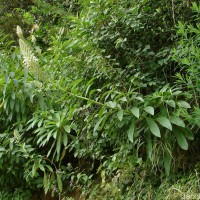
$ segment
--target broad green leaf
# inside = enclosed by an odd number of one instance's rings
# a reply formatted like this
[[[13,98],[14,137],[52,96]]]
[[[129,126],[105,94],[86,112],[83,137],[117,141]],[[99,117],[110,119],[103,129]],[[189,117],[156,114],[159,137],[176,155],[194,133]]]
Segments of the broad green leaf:
[[[118,110],[117,116],[120,122],[121,120],[122,122],[124,112],[122,111],[124,110],[120,110],[119,112]]]
[[[152,119],[148,118],[146,119],[147,121],[147,123],[150,129],[150,130],[155,136],[160,137],[161,137],[160,130],[158,126]]]
[[[171,100],[166,100],[165,102],[170,106],[174,108],[176,107],[175,101]]]
[[[183,120],[176,116],[171,116],[170,119],[171,123],[177,125],[177,126],[181,126],[181,127],[185,128],[185,124]]]
[[[164,127],[172,131],[172,126],[170,121],[168,120],[170,119],[166,119],[168,118],[161,116],[163,117],[159,117],[155,119]]]
[[[135,107],[134,106],[131,110],[132,114],[137,118],[139,118],[140,113],[139,112],[139,108]]]
[[[159,91],[164,92],[166,92],[169,87],[169,84],[167,84]]]
[[[140,101],[143,102],[144,102],[144,99],[142,97],[139,96],[137,97],[134,98]]]
[[[171,167],[171,156],[169,152],[167,151],[169,150],[165,150],[164,157],[164,165],[165,171],[167,176],[169,176]]]
[[[135,119],[133,119],[132,118],[131,123],[127,132],[129,140],[133,143],[133,139],[135,128]]]
[[[5,148],[4,147],[0,147],[0,152],[6,151],[5,150]]]
[[[122,101],[125,102],[127,102],[127,101],[126,97],[123,97],[119,99]]]
[[[106,102],[107,106],[111,108],[115,108],[116,106],[116,102],[108,101],[110,102]]]
[[[177,139],[177,141],[180,147],[184,150],[188,150],[188,143],[185,137],[180,131],[179,129],[175,128],[174,127],[174,132]]]
[[[154,108],[152,106],[148,106],[143,109],[148,113],[152,115],[154,115]]]
[[[191,108],[191,106],[189,105],[190,104],[185,101],[178,101],[178,103],[179,103],[181,107],[187,108]]]
[[[67,133],[70,133],[71,131],[71,127],[68,125],[66,125],[63,127]]]
[[[57,174],[57,180],[59,192],[62,192],[63,187],[61,178],[61,174],[57,173],[56,176]]]

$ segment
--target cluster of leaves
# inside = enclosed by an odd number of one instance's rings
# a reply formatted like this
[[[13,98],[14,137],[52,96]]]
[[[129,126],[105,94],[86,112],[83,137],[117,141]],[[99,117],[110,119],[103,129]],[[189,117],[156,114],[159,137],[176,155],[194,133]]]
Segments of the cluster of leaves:
[[[10,44],[2,38],[0,53],[0,119],[1,125],[0,130],[0,174],[5,175],[1,177],[0,188],[14,190],[17,182],[20,188],[27,188],[33,191],[43,188],[46,194],[49,191],[60,196],[73,190],[80,189],[85,196],[93,198],[99,195],[93,187],[92,183],[101,179],[101,186],[103,192],[112,191],[110,195],[118,199],[129,189],[140,188],[144,186],[145,177],[158,180],[177,171],[180,166],[177,162],[179,156],[189,149],[189,141],[194,139],[194,133],[199,129],[199,82],[198,78],[199,70],[199,26],[198,22],[200,9],[197,4],[193,3],[193,13],[187,3],[177,2],[174,6],[163,1],[157,2],[153,0],[131,1],[96,0],[72,1],[68,2],[60,1],[44,2],[36,0],[24,17],[28,23],[38,23],[30,32],[30,37],[25,38],[20,27],[16,27],[19,41],[19,47],[13,46],[9,49]],[[175,32],[171,27],[175,25],[176,20],[180,20],[177,30],[177,34],[181,36],[178,45],[175,39]],[[137,192],[127,194],[133,199],[141,195]],[[185,6],[186,12],[181,14],[177,12]],[[186,23],[188,18],[192,21],[192,25]],[[52,16],[54,20],[48,21],[48,16]],[[135,180],[141,180],[141,184],[137,185]],[[168,14],[172,8],[173,15]],[[175,76],[178,70],[182,72]]]

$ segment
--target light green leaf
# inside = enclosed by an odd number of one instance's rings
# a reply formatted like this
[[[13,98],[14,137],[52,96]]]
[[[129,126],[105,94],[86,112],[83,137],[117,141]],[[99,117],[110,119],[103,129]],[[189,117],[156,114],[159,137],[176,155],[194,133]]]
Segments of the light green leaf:
[[[122,101],[125,102],[127,102],[127,101],[126,97],[123,97],[119,99]]]
[[[59,132],[58,134],[56,146],[56,150],[58,157],[60,155],[61,145],[61,136]]]
[[[180,101],[178,102],[181,107],[187,108],[191,108],[191,106],[189,105],[190,104],[185,101]]]
[[[158,126],[152,119],[148,118],[146,119],[147,121],[147,123],[150,129],[150,130],[155,136],[160,137],[161,137],[160,130]]]
[[[32,169],[32,176],[33,178],[36,174],[37,168],[38,170],[38,165],[35,163],[34,162]]]
[[[129,140],[133,143],[133,139],[135,128],[135,119],[133,119],[132,118],[131,123],[127,132]]]
[[[172,131],[172,126],[170,121],[168,121],[170,120],[165,117],[162,116],[155,119],[164,127]]]
[[[106,102],[107,106],[111,108],[115,108],[116,106],[116,102],[108,101],[110,102]]]
[[[41,171],[45,172],[45,169],[43,165],[41,164],[40,163],[39,167]]]
[[[122,111],[124,110],[120,110],[119,112],[118,110],[117,116],[120,122],[121,120],[122,122],[124,112]]]
[[[61,174],[57,173],[56,176],[57,174],[57,180],[59,192],[62,192],[63,186],[61,178]]]
[[[71,127],[68,125],[66,125],[63,127],[67,133],[70,133],[71,131]]]
[[[188,150],[188,143],[185,137],[180,131],[179,129],[175,128],[174,131],[175,135],[177,139],[177,141],[180,147],[184,150]]]
[[[134,98],[140,101],[143,102],[144,102],[144,99],[142,97],[139,96],[137,97]]]
[[[143,109],[148,113],[152,115],[154,115],[154,108],[152,106],[148,106]]]
[[[166,100],[165,102],[170,106],[174,108],[176,107],[175,101],[171,100]]]
[[[46,166],[49,170],[52,174],[53,172],[53,168],[51,166],[47,165]]]
[[[6,151],[5,150],[5,148],[4,147],[0,147],[0,152]]]
[[[66,146],[67,146],[68,140],[68,136],[65,132],[63,135],[63,145]]]
[[[169,84],[167,84],[159,91],[164,92],[166,92],[169,87]]]
[[[134,106],[131,110],[132,114],[137,118],[139,118],[140,113],[139,112],[139,108],[135,107]]]
[[[171,123],[181,127],[185,128],[185,124],[183,120],[176,116],[171,116],[170,119]]]

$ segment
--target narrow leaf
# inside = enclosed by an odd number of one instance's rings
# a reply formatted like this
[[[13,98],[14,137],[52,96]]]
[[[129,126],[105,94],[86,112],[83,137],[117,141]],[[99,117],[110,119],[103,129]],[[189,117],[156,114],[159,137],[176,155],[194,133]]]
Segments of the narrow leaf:
[[[118,110],[117,116],[120,122],[121,120],[122,122],[124,112],[122,111],[124,110],[120,110],[119,112]]]
[[[48,181],[46,173],[44,172],[43,182],[45,193],[46,195],[47,193],[49,188],[48,187]]]
[[[131,123],[127,132],[129,140],[133,143],[133,139],[135,128],[135,119],[132,119]]]
[[[58,134],[56,146],[57,157],[58,159],[60,155],[61,145],[61,136],[59,132]]]
[[[164,157],[164,166],[166,175],[169,176],[171,167],[171,156],[169,152],[167,151],[169,150],[165,150]]]
[[[32,176],[33,178],[36,174],[36,173],[38,166],[36,163],[34,163],[32,169]]]
[[[95,133],[99,127],[101,123],[105,117],[107,115],[105,115],[101,118],[100,119],[96,124],[94,128],[93,133]]]
[[[146,144],[147,142],[146,146],[147,154],[150,160],[152,160],[152,145],[151,134],[148,130],[145,134]]]
[[[63,135],[63,145],[66,146],[67,146],[68,140],[68,136],[65,132]]]
[[[62,186],[61,174],[57,173],[56,176],[57,174],[57,180],[59,192],[62,192],[63,184]]]

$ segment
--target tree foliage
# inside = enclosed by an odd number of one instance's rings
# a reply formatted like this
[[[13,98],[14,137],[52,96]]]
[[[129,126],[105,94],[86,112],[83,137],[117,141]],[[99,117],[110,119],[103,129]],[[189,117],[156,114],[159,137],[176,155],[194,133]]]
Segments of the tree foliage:
[[[44,190],[45,194],[49,192],[60,197],[78,189],[86,199],[91,199],[104,197],[108,199],[139,198],[157,198],[165,194],[157,192],[158,187],[165,183],[164,178],[176,182],[172,177],[180,172],[186,172],[197,164],[197,171],[199,160],[186,155],[194,150],[199,143],[198,131],[199,125],[199,32],[199,20],[200,6],[194,1],[180,1],[172,2],[148,0],[136,1],[138,0],[108,1],[103,0],[83,1],[44,1],[37,0],[24,2],[13,2],[7,7],[1,8],[7,10],[10,15],[4,14],[2,20],[12,18],[12,22],[8,26],[15,25],[16,35],[12,36],[13,32],[2,25],[6,29],[1,33],[0,54],[0,124],[0,171],[1,177],[0,188],[14,192],[17,184],[19,189],[16,194],[24,188],[31,192]],[[18,38],[12,45],[7,38]],[[20,16],[16,22],[13,17]],[[143,186],[149,193],[142,191]],[[100,193],[97,188],[102,188]]]

